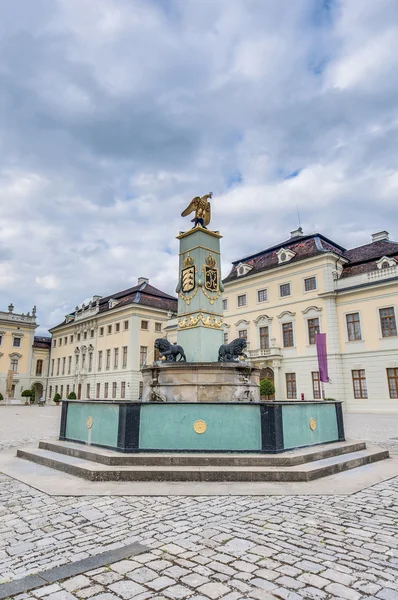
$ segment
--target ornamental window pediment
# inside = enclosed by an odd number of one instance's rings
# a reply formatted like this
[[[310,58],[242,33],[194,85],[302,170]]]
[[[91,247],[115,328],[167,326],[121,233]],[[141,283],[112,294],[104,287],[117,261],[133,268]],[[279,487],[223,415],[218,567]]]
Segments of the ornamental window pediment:
[[[273,317],[269,317],[268,315],[264,314],[263,315],[259,315],[254,321],[254,323],[258,326],[270,324],[272,321]]]
[[[287,311],[283,311],[281,314],[277,315],[277,318],[280,319],[292,318],[294,317],[296,313],[295,312]]]
[[[240,262],[237,266],[236,269],[238,278],[239,277],[248,274],[253,268],[253,266],[249,265],[250,264]]]
[[[384,256],[376,262],[377,267],[378,269],[382,269],[396,266],[397,265],[397,261],[396,259]]]
[[[248,326],[250,323],[250,321],[249,321],[242,319],[235,323],[235,326],[243,326],[241,325]]]
[[[282,248],[276,253],[278,260],[278,264],[283,264],[289,262],[296,254],[295,252],[289,249],[286,249]]]
[[[11,353],[10,352],[9,356],[11,359],[16,358],[22,358],[22,354],[15,352]]]
[[[76,354],[80,354],[80,350],[79,347],[76,347],[74,353]]]
[[[322,308],[315,306],[310,306],[306,308],[302,311],[302,314],[307,314],[313,312],[311,313],[317,312],[315,313],[320,313],[322,312]]]
[[[108,302],[108,308],[110,309],[117,305],[118,303],[119,305],[119,301],[113,298],[111,298]]]

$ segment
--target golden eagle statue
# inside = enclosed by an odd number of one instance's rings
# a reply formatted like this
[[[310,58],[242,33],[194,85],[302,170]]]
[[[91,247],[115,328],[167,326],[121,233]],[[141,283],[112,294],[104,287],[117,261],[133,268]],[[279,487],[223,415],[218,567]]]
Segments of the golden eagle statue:
[[[194,223],[194,228],[199,225],[204,228],[210,223],[211,213],[211,206],[209,200],[212,196],[212,192],[202,197],[197,196],[193,198],[188,206],[180,215],[184,217],[195,211],[195,216],[192,220]]]

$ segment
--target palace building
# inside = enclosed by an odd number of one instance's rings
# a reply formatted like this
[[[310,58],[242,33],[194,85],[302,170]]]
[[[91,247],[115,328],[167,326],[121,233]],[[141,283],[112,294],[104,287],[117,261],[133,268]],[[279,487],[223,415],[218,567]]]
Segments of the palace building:
[[[14,306],[10,304],[7,312],[0,312],[0,392],[6,402],[19,403],[23,402],[21,394],[24,390],[33,389],[36,403],[39,397],[45,394],[51,341],[50,337],[38,337],[33,334],[38,326],[36,322],[36,307],[33,307],[32,313],[14,313]]]
[[[251,363],[260,367],[262,376],[274,380],[276,400],[333,398],[343,400],[347,411],[385,413],[398,412],[398,343],[397,330],[398,290],[398,242],[391,241],[386,231],[374,234],[370,243],[360,247],[347,250],[321,234],[304,235],[301,228],[291,233],[291,238],[258,253],[234,261],[231,271],[224,280],[223,308],[224,312],[224,341],[228,342],[237,337],[245,337],[248,345],[247,353]],[[327,333],[329,382],[321,385],[319,378],[316,345],[317,332]]]
[[[49,330],[52,336],[51,359],[47,395],[47,399],[53,399],[57,392],[65,399],[73,391],[79,399],[123,399],[137,402],[142,395],[141,369],[148,361],[153,363],[154,339],[165,336],[163,332],[167,322],[177,311],[177,299],[152,286],[147,278],[139,278],[136,286],[106,297],[95,296],[88,302],[77,307],[74,311],[67,315],[62,323]]]

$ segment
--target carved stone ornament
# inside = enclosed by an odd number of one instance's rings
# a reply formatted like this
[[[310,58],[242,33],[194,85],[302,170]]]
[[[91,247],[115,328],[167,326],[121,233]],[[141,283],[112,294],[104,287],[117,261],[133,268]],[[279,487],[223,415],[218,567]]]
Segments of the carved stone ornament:
[[[192,315],[191,316],[182,318],[178,320],[178,325],[179,329],[186,329],[196,327],[200,325],[209,328],[218,329],[222,328],[223,324],[222,319],[217,319],[217,317],[210,315],[204,316],[206,315],[202,313],[198,313],[196,316]]]

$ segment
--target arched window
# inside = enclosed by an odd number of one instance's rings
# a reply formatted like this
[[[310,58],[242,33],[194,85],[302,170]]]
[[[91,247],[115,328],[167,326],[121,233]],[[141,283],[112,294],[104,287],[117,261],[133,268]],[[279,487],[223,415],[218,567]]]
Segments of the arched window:
[[[39,359],[36,363],[36,376],[42,376],[43,366],[43,360]]]

